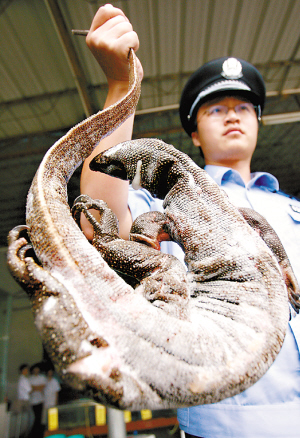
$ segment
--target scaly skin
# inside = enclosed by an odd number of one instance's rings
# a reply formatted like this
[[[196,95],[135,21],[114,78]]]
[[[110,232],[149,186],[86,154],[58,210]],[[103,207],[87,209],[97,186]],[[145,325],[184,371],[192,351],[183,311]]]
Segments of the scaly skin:
[[[133,410],[144,408],[157,409],[216,402],[240,392],[256,382],[266,371],[277,355],[283,342],[289,315],[287,292],[276,260],[257,234],[251,229],[217,186],[188,157],[162,142],[151,140],[128,142],[111,149],[93,162],[94,167],[116,176],[132,180],[164,199],[168,232],[185,250],[189,273],[173,258],[137,242],[124,242],[117,236],[115,219],[102,202],[97,205],[103,212],[103,222],[98,225],[97,247],[103,255],[88,242],[73,219],[66,200],[67,182],[74,170],[91,151],[97,142],[127,116],[129,101],[125,98],[119,105],[96,115],[74,128],[47,153],[32,184],[27,203],[27,225],[31,243],[41,266],[27,252],[27,240],[19,235],[19,230],[12,230],[9,237],[8,263],[14,276],[31,296],[36,324],[45,346],[62,378],[73,387],[84,391],[103,403]],[[132,278],[138,272],[134,287],[116,273],[123,271]],[[128,96],[136,102],[138,94],[136,82]]]

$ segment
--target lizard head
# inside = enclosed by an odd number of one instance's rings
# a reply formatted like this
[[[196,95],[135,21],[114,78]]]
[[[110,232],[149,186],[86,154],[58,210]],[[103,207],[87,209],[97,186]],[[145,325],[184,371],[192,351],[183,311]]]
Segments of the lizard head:
[[[164,198],[177,179],[174,169],[174,165],[179,163],[178,158],[172,155],[173,147],[160,140],[154,139],[140,139],[121,143],[94,157],[90,164],[90,170],[97,171],[125,180],[129,180],[132,184],[133,188],[144,188],[148,190],[156,197]]]

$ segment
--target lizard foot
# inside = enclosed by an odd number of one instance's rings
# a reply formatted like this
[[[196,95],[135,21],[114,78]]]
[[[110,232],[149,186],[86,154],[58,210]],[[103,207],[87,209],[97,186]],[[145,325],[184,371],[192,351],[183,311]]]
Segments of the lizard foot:
[[[60,292],[61,284],[45,269],[41,266],[32,247],[28,234],[28,228],[25,224],[14,228],[9,232],[8,239],[8,246],[7,261],[8,267],[12,275],[17,282],[30,297],[33,303],[33,310],[36,310],[40,305],[43,300],[43,297],[47,297],[51,295],[56,295]]]
[[[13,277],[30,296],[35,292],[36,282],[32,283],[32,279],[28,267],[29,260],[36,264],[38,263],[29,238],[28,233],[29,228],[25,225],[15,226],[9,233],[8,238],[8,246],[7,261],[8,267]]]
[[[72,207],[71,211],[74,219],[80,227],[80,214],[83,213],[92,226],[94,231],[94,235],[92,243],[95,247],[95,238],[97,241],[97,236],[101,236],[103,239],[106,235],[106,239],[111,240],[119,238],[119,231],[118,222],[116,217],[114,213],[110,210],[105,202],[101,200],[93,200],[90,196],[86,195],[79,195],[75,200]],[[89,210],[92,209],[98,211],[102,220],[98,221]]]
[[[133,223],[130,232],[130,240],[142,243],[155,249],[160,250],[160,242],[164,241],[171,240],[170,236],[169,225],[167,216],[163,213],[155,211],[152,211],[139,215]]]

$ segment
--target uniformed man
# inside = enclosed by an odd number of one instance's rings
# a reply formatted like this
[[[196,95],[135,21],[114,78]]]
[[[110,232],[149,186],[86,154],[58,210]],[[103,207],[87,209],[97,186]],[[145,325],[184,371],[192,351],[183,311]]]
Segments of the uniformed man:
[[[243,60],[225,57],[210,61],[198,69],[189,79],[182,93],[180,104],[180,115],[183,127],[192,140],[195,146],[202,149],[206,165],[205,170],[227,193],[232,203],[239,207],[248,207],[262,214],[276,231],[282,242],[288,255],[299,284],[300,282],[300,202],[280,192],[278,181],[273,175],[264,172],[250,173],[251,158],[256,147],[260,117],[265,105],[265,86],[262,76],[254,66]],[[300,317],[291,307],[291,318],[283,346],[277,358],[267,373],[254,385],[242,393],[219,403],[178,410],[178,420],[187,437],[246,437],[251,438],[282,437],[295,437],[299,435],[300,419],[300,354],[299,350],[300,334]]]

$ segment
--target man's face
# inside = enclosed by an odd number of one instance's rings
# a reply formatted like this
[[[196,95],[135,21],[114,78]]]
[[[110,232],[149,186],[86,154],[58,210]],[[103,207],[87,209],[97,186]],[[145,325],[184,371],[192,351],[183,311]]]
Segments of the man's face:
[[[38,367],[34,367],[32,371],[32,374],[36,376],[40,373],[40,369]]]
[[[207,102],[200,107],[197,114],[197,131],[192,133],[193,145],[201,147],[205,158],[206,164],[216,164],[231,167],[235,162],[243,161],[250,164],[251,159],[257,143],[258,127],[258,122],[255,110],[253,105],[239,97],[233,96],[229,96]]]
[[[29,368],[26,367],[22,369],[22,373],[25,377],[26,376],[29,374]]]

